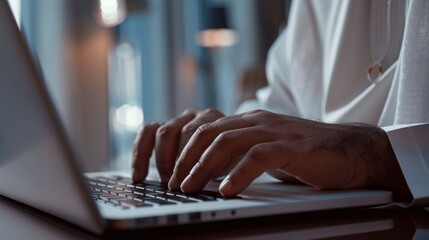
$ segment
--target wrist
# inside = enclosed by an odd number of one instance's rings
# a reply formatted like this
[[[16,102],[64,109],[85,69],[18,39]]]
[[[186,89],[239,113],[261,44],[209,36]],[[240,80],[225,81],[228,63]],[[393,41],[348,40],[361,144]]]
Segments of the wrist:
[[[373,131],[371,131],[372,136],[375,146],[380,146],[373,148],[378,150],[375,157],[367,160],[369,166],[368,169],[368,187],[370,188],[383,189],[392,191],[394,200],[404,202],[408,202],[413,199],[406,182],[387,135],[383,130],[377,127],[373,127]]]

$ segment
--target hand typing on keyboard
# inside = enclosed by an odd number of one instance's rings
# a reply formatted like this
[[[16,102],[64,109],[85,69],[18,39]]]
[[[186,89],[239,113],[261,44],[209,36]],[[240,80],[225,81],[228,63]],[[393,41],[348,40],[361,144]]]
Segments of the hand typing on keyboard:
[[[189,110],[164,124],[154,123],[145,126],[137,136],[134,148],[132,177],[135,182],[142,182],[147,176],[149,159],[154,148],[158,171],[163,182],[167,182],[170,190],[181,190],[186,193],[194,193],[200,191],[211,180],[226,172],[227,176],[220,186],[219,192],[225,196],[233,196],[244,190],[251,182],[265,171],[282,180],[296,179],[320,189],[337,189],[370,187],[394,190],[400,192],[406,192],[405,181],[396,179],[401,174],[387,136],[382,130],[374,126],[362,124],[328,124],[259,110],[226,117],[217,110]],[[394,173],[387,174],[386,166]]]

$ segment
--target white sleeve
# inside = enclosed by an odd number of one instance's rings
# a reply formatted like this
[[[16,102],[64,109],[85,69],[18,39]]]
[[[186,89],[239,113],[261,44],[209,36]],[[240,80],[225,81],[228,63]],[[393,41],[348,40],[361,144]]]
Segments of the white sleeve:
[[[388,135],[390,141],[403,174],[413,197],[412,205],[422,205],[429,206],[429,106],[429,97],[428,93],[429,85],[429,70],[428,66],[429,62],[429,35],[424,33],[428,33],[429,13],[427,10],[429,7],[429,2],[422,0],[410,0],[408,9],[407,20],[405,27],[404,35],[395,87],[392,90],[392,96],[390,99],[391,120],[394,120],[392,126],[384,128]]]
[[[413,197],[413,201],[410,205],[417,206],[429,206],[429,123],[422,123],[420,124],[412,124],[393,126],[382,128],[386,131],[401,169],[411,193]]]
[[[266,74],[269,85],[256,91],[256,95],[257,99],[243,102],[237,109],[236,113],[239,113],[257,109],[263,109],[278,113],[296,116],[298,115],[290,89],[290,85],[287,81],[288,78],[285,69],[287,66],[284,59],[284,52],[286,40],[286,30],[278,37],[269,51],[266,66]]]
[[[292,4],[287,28],[280,34],[271,47],[267,57],[266,68],[266,74],[269,85],[266,87],[259,89],[256,93],[257,100],[247,101],[240,105],[237,112],[241,112],[256,109],[263,109],[282,114],[295,116],[299,116],[300,114],[296,105],[293,92],[293,84],[290,77],[290,63],[291,53],[290,49],[291,45],[297,48],[301,47],[294,45],[294,38],[313,39],[312,35],[307,36],[309,32],[314,32],[314,30],[307,26],[311,26],[306,19],[309,19],[310,11],[308,6],[309,2],[297,1]],[[305,30],[304,32],[298,32],[297,28]],[[315,44],[306,44],[310,46]],[[305,58],[305,54],[302,58]]]

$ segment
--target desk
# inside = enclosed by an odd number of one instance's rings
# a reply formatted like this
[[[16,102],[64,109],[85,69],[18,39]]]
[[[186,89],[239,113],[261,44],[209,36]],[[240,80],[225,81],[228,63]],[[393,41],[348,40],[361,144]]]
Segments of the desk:
[[[313,213],[287,215],[252,219],[205,224],[191,226],[128,232],[108,232],[104,238],[133,238],[137,237],[152,238],[194,238],[199,239],[238,238],[247,238],[258,239],[262,238],[273,239],[306,239],[313,238],[350,239],[429,239],[429,208],[425,209],[411,209],[407,210],[401,209],[392,210],[376,209],[358,209],[329,211]],[[4,199],[0,199],[0,239],[96,239],[100,238],[68,224],[38,215]]]

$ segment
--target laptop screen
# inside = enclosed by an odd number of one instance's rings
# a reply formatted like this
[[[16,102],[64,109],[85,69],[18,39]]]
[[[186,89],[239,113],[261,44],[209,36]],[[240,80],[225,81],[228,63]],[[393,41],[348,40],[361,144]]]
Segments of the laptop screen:
[[[39,72],[15,22],[6,1],[0,0],[0,156],[0,194],[7,197],[68,220],[79,225],[93,226],[99,223],[96,208],[88,194],[88,190],[77,167],[67,141],[65,135]]]

